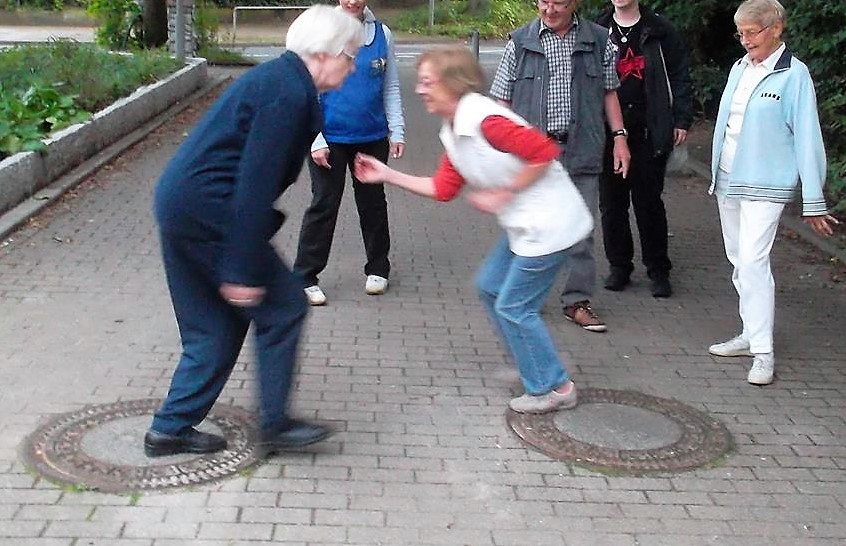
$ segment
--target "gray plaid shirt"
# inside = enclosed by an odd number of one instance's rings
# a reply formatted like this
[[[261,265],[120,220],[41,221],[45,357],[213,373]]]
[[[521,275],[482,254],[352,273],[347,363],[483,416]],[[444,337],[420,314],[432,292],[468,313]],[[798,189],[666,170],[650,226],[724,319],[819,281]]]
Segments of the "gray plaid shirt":
[[[573,32],[579,23],[579,17],[574,13],[573,27],[562,37],[552,31],[541,22],[540,41],[546,55],[550,79],[547,100],[547,132],[556,133],[567,131],[571,117],[571,96],[570,89],[572,78],[572,57],[576,41],[577,32]],[[510,101],[516,76],[516,60],[514,41],[509,41],[506,45],[503,55],[491,86],[490,95],[498,100]],[[610,38],[606,43],[603,59],[603,73],[605,89],[611,90],[619,88],[619,81],[615,66],[617,50]]]

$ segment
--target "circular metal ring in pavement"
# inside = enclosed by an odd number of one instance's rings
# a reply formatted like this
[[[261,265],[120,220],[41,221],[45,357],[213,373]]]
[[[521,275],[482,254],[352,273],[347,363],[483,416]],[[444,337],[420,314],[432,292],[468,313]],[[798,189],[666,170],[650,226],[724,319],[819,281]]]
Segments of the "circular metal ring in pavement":
[[[119,402],[111,404],[88,406],[74,412],[54,416],[24,440],[22,451],[25,462],[49,480],[69,485],[75,488],[113,493],[122,493],[190,486],[218,480],[238,473],[257,462],[252,435],[253,417],[243,409],[216,404],[199,429],[223,435],[228,441],[227,449],[216,453],[200,455],[186,454],[153,458],[145,457],[143,449],[143,436],[162,400],[145,399]]]
[[[664,471],[677,472],[686,471],[712,464],[730,451],[733,446],[731,435],[723,424],[704,413],[676,401],[635,392],[603,389],[579,389],[579,406],[572,410],[537,415],[521,414],[508,410],[506,420],[511,429],[526,443],[550,457],[605,472],[638,474]]]

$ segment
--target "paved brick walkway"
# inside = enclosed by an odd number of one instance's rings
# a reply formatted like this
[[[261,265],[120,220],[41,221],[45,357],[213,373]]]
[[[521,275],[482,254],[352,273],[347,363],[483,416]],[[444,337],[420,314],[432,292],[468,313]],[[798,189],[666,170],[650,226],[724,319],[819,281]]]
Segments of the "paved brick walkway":
[[[667,183],[676,297],[653,300],[640,268],[630,289],[622,293],[599,292],[595,307],[611,325],[608,334],[587,333],[564,321],[552,297],[546,311],[552,333],[580,385],[635,390],[679,400],[722,419],[734,435],[738,450],[715,468],[645,477],[603,475],[551,460],[524,447],[505,427],[504,405],[517,391],[499,378],[508,364],[474,294],[471,275],[498,231],[493,221],[459,201],[445,206],[390,189],[394,271],[390,291],[380,298],[363,294],[362,249],[351,198],[345,199],[332,258],[322,281],[330,302],[310,314],[294,401],[296,413],[332,422],[339,433],[306,453],[279,455],[244,476],[178,493],[117,496],[59,488],[32,475],[18,462],[18,445],[45,417],[89,404],[164,395],[179,349],[150,213],[150,195],[157,175],[189,127],[190,112],[158,131],[0,247],[0,545],[21,546],[309,545],[650,546],[846,545],[846,287],[830,281],[825,257],[782,232],[773,254],[777,281],[777,383],[764,389],[746,385],[746,361],[709,357],[707,345],[737,332],[736,301],[723,255],[715,207],[700,178],[674,178]],[[407,102],[412,137],[402,167],[430,173],[438,152],[434,123],[409,94]],[[280,202],[291,217],[276,239],[280,250],[290,260],[309,190],[306,176]],[[250,350],[246,350],[220,402],[252,407],[254,386]]]

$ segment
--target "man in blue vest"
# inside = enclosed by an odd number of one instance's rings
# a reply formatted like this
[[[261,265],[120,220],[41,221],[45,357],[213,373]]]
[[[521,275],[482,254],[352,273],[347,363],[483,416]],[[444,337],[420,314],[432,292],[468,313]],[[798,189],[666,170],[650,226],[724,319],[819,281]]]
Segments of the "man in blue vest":
[[[559,142],[562,151],[561,160],[591,211],[596,214],[598,206],[598,180],[603,167],[603,150],[607,136],[613,139],[613,170],[626,177],[630,158],[620,105],[616,91],[620,84],[615,69],[616,50],[608,38],[608,30],[577,16],[578,0],[537,0],[539,18],[512,32],[493,82],[490,94]],[[568,251],[571,268],[561,299],[566,318],[588,331],[605,332],[607,327],[590,306],[596,283],[596,268],[594,252],[594,238],[592,234]]]
[[[386,292],[390,270],[389,258],[390,240],[386,199],[383,184],[361,184],[353,174],[353,162],[358,152],[374,156],[384,162],[389,157],[400,158],[404,150],[404,124],[397,67],[394,56],[392,35],[389,28],[376,19],[364,0],[340,0],[339,8],[363,22],[365,42],[355,59],[355,71],[340,88],[320,95],[324,118],[323,132],[314,140],[309,167],[312,183],[313,199],[303,218],[294,270],[303,277],[305,294],[310,305],[325,305],[326,297],[318,282],[318,276],[327,265],[348,169],[352,177],[354,193],[367,260],[364,268],[366,294],[379,295]]]

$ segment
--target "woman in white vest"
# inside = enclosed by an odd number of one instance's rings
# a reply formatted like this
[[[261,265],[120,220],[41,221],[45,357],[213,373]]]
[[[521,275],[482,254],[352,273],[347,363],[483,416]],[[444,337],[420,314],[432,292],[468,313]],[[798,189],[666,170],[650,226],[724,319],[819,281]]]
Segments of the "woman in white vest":
[[[482,71],[473,55],[464,46],[430,48],[418,58],[416,91],[430,113],[444,118],[440,138],[446,151],[433,177],[419,177],[402,173],[367,155],[359,154],[356,160],[356,177],[363,182],[387,182],[440,201],[452,200],[467,185],[466,199],[478,210],[496,215],[505,232],[484,261],[477,275],[476,284],[483,302],[516,363],[526,392],[510,402],[510,409],[523,413],[540,413],[576,407],[576,389],[540,315],[540,311],[558,273],[566,264],[565,250],[585,238],[592,230],[592,216],[558,159],[560,150],[555,142],[508,109],[478,93],[484,83]]]

